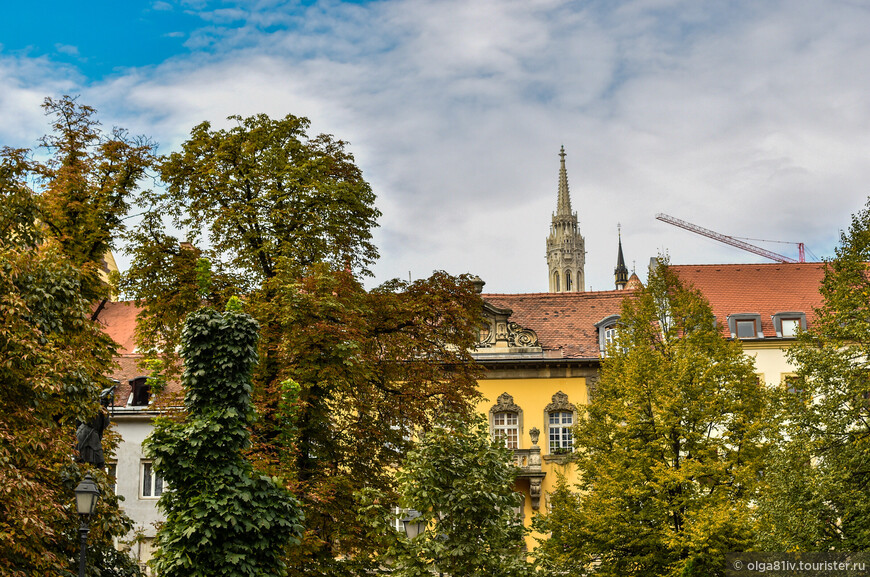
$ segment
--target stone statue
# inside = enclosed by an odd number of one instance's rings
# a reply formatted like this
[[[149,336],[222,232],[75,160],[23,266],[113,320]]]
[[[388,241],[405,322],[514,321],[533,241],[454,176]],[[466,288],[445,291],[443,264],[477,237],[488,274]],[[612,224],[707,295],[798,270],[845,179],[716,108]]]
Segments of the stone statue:
[[[100,401],[101,409],[92,419],[79,425],[76,432],[77,441],[78,461],[91,464],[99,468],[105,468],[105,460],[101,442],[103,433],[110,424],[110,419],[108,413],[108,407],[114,396],[115,384],[100,393]]]

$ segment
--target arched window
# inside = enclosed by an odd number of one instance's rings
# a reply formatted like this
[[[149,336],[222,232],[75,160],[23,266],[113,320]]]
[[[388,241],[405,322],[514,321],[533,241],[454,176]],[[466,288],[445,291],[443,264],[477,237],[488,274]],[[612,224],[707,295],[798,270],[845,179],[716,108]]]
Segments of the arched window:
[[[554,288],[555,292],[560,292],[561,288],[560,283],[560,276],[558,271],[557,271],[555,272],[554,273]]]
[[[566,271],[565,270],[566,290],[568,292],[572,291],[573,285],[572,278],[572,274],[570,270]]]
[[[601,357],[606,357],[608,347],[615,341],[618,322],[620,318],[619,315],[611,315],[601,320],[595,325],[598,331],[599,341],[599,349]]]
[[[512,396],[505,392],[499,396],[495,405],[490,408],[490,423],[492,435],[494,440],[501,440],[508,449],[519,449],[522,432],[522,409],[515,404]]]

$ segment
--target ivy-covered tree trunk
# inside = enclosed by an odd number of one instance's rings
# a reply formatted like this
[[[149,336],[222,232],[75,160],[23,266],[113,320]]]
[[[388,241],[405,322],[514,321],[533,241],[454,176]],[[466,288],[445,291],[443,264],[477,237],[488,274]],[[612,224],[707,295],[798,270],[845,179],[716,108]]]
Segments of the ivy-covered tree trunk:
[[[673,272],[663,263],[650,275],[649,285],[624,301],[615,345],[608,349],[598,388],[575,429],[576,463],[580,480],[577,495],[566,494],[564,488],[551,504],[554,509],[537,527],[552,534],[540,549],[548,565],[572,575],[582,575],[590,567],[601,576],[723,576],[726,552],[746,550],[752,543],[751,504],[763,460],[768,419],[768,393],[755,375],[752,360],[743,355],[740,343],[725,340],[716,326],[710,307],[698,291],[683,286]]]
[[[146,454],[152,458],[155,472],[163,477],[168,486],[158,504],[167,518],[157,535],[158,550],[152,563],[156,573],[164,577],[190,577],[219,575],[227,577],[261,577],[285,575],[283,559],[288,546],[299,541],[303,519],[300,503],[271,478],[256,471],[242,453],[250,444],[249,428],[254,416],[251,401],[251,371],[257,357],[258,323],[249,315],[232,310],[222,314],[210,309],[201,309],[189,317],[184,327],[181,352],[185,365],[182,379],[187,415],[182,423],[168,417],[160,418],[145,445]]]

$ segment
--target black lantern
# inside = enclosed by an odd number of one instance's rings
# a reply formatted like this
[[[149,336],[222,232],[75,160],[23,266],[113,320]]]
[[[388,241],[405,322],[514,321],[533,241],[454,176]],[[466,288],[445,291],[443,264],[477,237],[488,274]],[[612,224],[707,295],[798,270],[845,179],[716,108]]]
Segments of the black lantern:
[[[414,539],[426,530],[426,522],[422,517],[420,512],[412,509],[407,511],[406,517],[402,521],[406,535],[410,539]]]
[[[100,496],[100,492],[96,483],[88,473],[83,480],[78,485],[75,489],[77,508],[79,515],[88,516],[93,514],[98,500]]]
[[[75,489],[77,510],[80,516],[81,524],[79,529],[81,546],[80,554],[79,577],[85,577],[86,546],[88,531],[89,533],[88,522],[89,518],[93,513],[100,495],[99,487],[88,473]]]

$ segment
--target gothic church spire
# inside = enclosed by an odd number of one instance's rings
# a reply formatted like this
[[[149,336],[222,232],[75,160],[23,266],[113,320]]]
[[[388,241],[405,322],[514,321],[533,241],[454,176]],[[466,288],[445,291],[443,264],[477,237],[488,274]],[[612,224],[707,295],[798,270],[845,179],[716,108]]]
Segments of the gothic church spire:
[[[571,208],[571,204],[565,160],[566,154],[563,145],[559,153],[560,159],[560,164],[559,181],[557,205],[557,215],[562,216],[570,216],[572,213]]]
[[[618,250],[617,265],[614,271],[615,279],[615,285],[617,290],[621,290],[625,288],[628,282],[628,270],[625,264],[621,242],[621,225],[618,225]]]
[[[581,292],[585,290],[585,242],[578,228],[577,214],[572,211],[566,167],[564,145],[559,152],[560,163],[557,204],[556,211],[553,215],[549,235],[547,239],[547,259],[549,271],[549,292]]]

